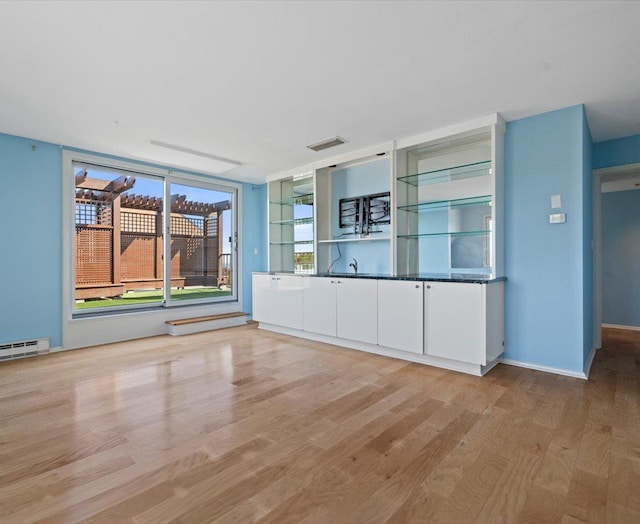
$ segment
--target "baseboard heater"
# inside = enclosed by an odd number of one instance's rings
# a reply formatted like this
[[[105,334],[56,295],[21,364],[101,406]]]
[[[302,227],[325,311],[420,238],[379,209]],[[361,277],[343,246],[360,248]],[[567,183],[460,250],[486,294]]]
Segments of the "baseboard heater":
[[[49,339],[36,339],[38,340],[20,341],[0,344],[0,361],[10,360],[29,357],[36,356],[40,353],[48,352],[49,348]]]

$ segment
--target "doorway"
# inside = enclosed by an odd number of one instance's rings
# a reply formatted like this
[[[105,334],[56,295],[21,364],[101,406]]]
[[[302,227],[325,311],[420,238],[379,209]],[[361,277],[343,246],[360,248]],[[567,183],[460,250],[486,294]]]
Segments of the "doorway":
[[[595,170],[593,178],[594,242],[594,346],[598,348],[602,347],[602,328],[624,329],[640,331],[640,163]]]

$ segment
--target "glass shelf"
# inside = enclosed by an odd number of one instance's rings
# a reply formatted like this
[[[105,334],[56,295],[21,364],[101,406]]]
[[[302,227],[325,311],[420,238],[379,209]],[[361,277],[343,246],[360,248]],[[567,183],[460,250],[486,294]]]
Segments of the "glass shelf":
[[[313,224],[313,217],[306,217],[304,218],[293,219],[283,220],[271,221],[270,224],[273,225],[294,225]]]
[[[398,209],[411,212],[416,212],[420,213],[435,210],[439,210],[460,207],[478,205],[486,205],[490,206],[492,203],[492,197],[488,195],[450,200],[426,202],[402,206],[398,206]]]
[[[450,236],[452,237],[457,236],[484,235],[490,234],[493,231],[489,230],[479,230],[477,231],[451,232],[446,232],[428,233],[418,234],[398,235],[398,238],[413,239],[418,239],[422,238]]]
[[[366,237],[347,238],[335,239],[323,240],[319,240],[318,243],[339,243],[358,242],[379,241],[386,240],[390,240],[391,238],[387,236],[381,237],[383,236],[372,237],[374,236],[368,236],[370,237],[364,236]]]
[[[270,242],[270,245],[308,245],[313,244],[313,240],[303,240],[299,241],[288,241],[274,242]]]
[[[415,186],[419,186],[450,181],[490,175],[492,164],[490,160],[481,162],[452,167],[450,168],[420,173],[406,176],[398,177],[398,180]]]
[[[296,195],[279,200],[269,202],[270,204],[283,205],[287,205],[291,206],[296,205],[313,205],[313,193],[304,194]]]

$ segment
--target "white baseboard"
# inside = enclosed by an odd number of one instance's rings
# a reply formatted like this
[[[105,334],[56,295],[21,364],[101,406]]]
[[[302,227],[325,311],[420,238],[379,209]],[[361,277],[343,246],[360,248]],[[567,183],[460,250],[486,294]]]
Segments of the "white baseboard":
[[[583,372],[576,372],[559,368],[548,367],[514,360],[506,358],[500,358],[500,363],[528,369],[546,372],[585,380],[589,377]]]
[[[80,348],[65,348],[61,346],[57,346],[59,347],[50,348],[48,353],[52,353],[66,351],[72,349],[82,349]]]
[[[443,358],[397,350],[387,347],[329,336],[260,322],[259,327],[260,329],[310,340],[327,343],[333,345],[413,362],[432,366],[477,376],[482,376],[498,363],[498,359],[490,363],[486,367],[478,364],[472,364]]]
[[[501,361],[499,357],[494,360],[490,362],[485,366],[482,367],[482,373],[483,377],[485,375],[495,367],[499,364],[501,363]]]
[[[640,331],[640,327],[638,326],[631,326],[612,324],[604,324],[603,322],[602,327],[605,328],[616,329],[627,330],[636,331]]]

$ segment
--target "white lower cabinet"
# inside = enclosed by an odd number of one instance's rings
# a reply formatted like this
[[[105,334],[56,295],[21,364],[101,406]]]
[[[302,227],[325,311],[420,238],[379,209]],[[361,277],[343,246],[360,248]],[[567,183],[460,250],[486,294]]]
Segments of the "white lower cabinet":
[[[275,294],[277,289],[275,281],[275,277],[268,275],[258,275],[254,274],[252,277],[252,319],[260,322],[271,323],[271,310],[276,299]]]
[[[332,336],[367,343],[376,344],[377,338],[377,280],[335,278],[303,277],[303,329],[309,332]]]
[[[373,344],[377,344],[377,290],[378,280],[347,278],[349,279],[338,279],[336,284],[337,294],[337,337]]]
[[[301,330],[303,326],[303,302],[302,279],[298,276],[276,275],[260,275],[254,274],[252,282],[253,286],[253,319],[262,322]]]
[[[312,338],[316,335],[331,337],[330,342],[389,355],[389,349],[404,351],[405,359],[478,374],[482,373],[482,367],[495,361],[504,350],[504,282],[483,283],[432,282],[377,279],[254,274],[253,279],[253,319],[270,326],[294,329],[301,336]],[[354,342],[368,344],[364,348]]]
[[[423,313],[424,304],[423,297],[423,283],[414,281],[379,280],[378,285],[378,345],[419,354],[424,353],[423,332],[423,324],[424,320]]]
[[[493,355],[502,353],[502,334],[492,327],[497,321],[502,326],[503,305],[502,294],[496,294],[494,299],[500,303],[491,304],[491,310],[497,313],[487,316],[487,289],[489,285],[502,287],[502,283],[492,284],[455,283],[450,282],[427,282],[425,286],[424,294],[425,298],[424,320],[425,330],[425,354],[475,364],[486,365],[488,361],[487,354]]]
[[[300,279],[303,281],[303,329],[308,332],[331,336],[336,336],[337,330],[337,298],[336,293],[337,283],[337,279],[332,278],[312,277],[304,277]]]

